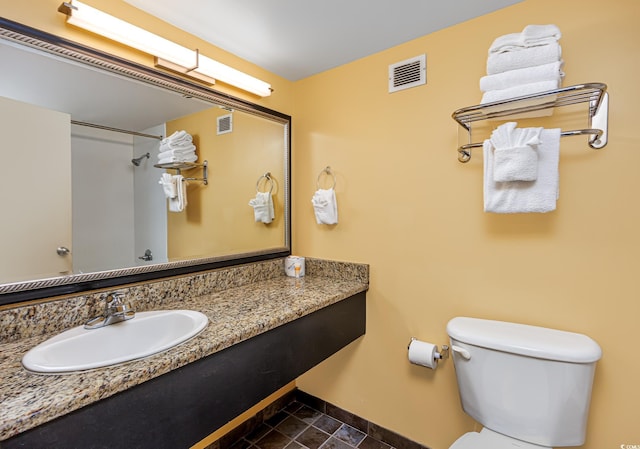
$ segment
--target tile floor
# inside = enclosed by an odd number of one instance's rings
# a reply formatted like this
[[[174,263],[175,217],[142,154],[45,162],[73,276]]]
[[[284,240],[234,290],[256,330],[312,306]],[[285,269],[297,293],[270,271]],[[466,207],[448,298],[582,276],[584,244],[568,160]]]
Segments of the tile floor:
[[[376,439],[362,431],[296,400],[294,400],[234,443],[230,449],[385,449],[396,449],[389,445]]]

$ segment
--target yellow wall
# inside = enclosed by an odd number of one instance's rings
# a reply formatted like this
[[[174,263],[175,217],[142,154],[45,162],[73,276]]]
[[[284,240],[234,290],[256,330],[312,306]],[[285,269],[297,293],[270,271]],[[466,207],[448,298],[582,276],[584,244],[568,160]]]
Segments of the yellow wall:
[[[193,137],[200,163],[208,161],[208,185],[198,182],[189,182],[187,188],[188,208],[182,213],[168,213],[168,254],[170,260],[191,258],[195,255],[209,256],[284,247],[285,234],[284,205],[284,125],[242,112],[232,112],[218,108],[210,109],[175,120],[167,124],[167,136],[178,130],[187,130]],[[248,203],[256,194],[256,185],[261,176],[268,172],[272,175],[273,185],[262,180],[258,186],[262,192],[272,189],[275,219],[269,224],[255,222],[253,209]],[[217,135],[217,117],[232,114],[233,132]],[[182,172],[185,177],[202,177],[202,170],[194,170]]]
[[[366,336],[296,381],[301,389],[435,449],[445,449],[474,423],[461,412],[451,360],[434,372],[407,363],[407,344],[412,336],[439,344],[449,341],[444,327],[450,318],[461,315],[528,323],[584,333],[598,341],[605,353],[597,367],[586,449],[619,448],[621,444],[639,444],[640,360],[634,354],[640,310],[638,278],[640,238],[640,144],[635,109],[640,102],[638,75],[640,68],[640,4],[635,0],[528,0],[504,10],[432,34],[296,83],[293,204],[293,252],[307,256],[370,263],[371,272]],[[484,73],[488,46],[497,35],[521,31],[528,24],[556,23],[561,29],[567,85],[595,81],[608,83],[610,94],[610,143],[601,151],[589,150],[585,137],[563,138],[561,145],[559,209],[553,213],[504,216],[483,213],[481,149],[467,165],[457,162],[457,124],[450,118],[453,110],[480,102],[478,80]],[[315,224],[310,202],[318,173],[328,164],[336,172],[340,223],[332,228]],[[427,53],[428,85],[392,94],[387,94],[387,65]]]

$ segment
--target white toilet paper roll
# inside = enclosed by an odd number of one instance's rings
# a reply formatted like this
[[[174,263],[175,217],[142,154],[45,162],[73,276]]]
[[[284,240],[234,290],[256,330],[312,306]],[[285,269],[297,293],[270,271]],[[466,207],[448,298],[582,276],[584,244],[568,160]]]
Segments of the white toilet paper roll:
[[[414,339],[409,343],[408,354],[408,358],[411,363],[423,366],[432,369],[437,369],[437,360],[440,356],[437,352],[437,346],[433,344]]]

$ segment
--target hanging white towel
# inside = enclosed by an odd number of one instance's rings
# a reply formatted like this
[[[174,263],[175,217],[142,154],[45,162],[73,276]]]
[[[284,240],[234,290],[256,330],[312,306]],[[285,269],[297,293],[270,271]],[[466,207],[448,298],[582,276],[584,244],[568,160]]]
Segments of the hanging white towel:
[[[272,222],[275,218],[273,202],[271,192],[257,192],[256,197],[249,201],[249,205],[254,208],[254,218],[256,222],[261,222],[267,224]]]
[[[494,129],[490,138],[494,153],[493,170],[493,180],[497,182],[526,181],[536,181],[538,172],[538,161],[537,148],[540,143],[540,135],[543,128],[517,128],[517,122],[508,122]]]
[[[552,211],[556,209],[556,202],[559,196],[559,182],[558,169],[560,138],[561,129],[543,129],[540,135],[540,143],[538,147],[538,172],[536,181],[530,182],[523,181],[505,182],[495,182],[493,178],[494,157],[492,140],[486,139],[483,146],[484,168],[484,212],[503,213],[525,213],[532,212],[543,213]]]
[[[166,198],[169,199],[175,198],[177,195],[177,187],[175,183],[175,179],[173,179],[173,176],[168,173],[163,173],[159,182],[163,189]]]
[[[186,185],[187,183],[183,176],[179,175],[173,175],[172,177],[174,182],[176,186],[176,196],[173,198],[169,198],[169,210],[172,212],[182,212],[186,208],[187,204]]]
[[[313,196],[311,202],[312,202],[317,223],[331,225],[338,223],[338,214],[337,203],[334,188],[328,189],[318,189]]]
[[[486,71],[487,75],[491,75],[512,70],[552,63],[562,60],[561,46],[557,43],[552,43],[544,45],[527,48],[520,50],[501,53],[491,53],[487,59],[487,64]]]

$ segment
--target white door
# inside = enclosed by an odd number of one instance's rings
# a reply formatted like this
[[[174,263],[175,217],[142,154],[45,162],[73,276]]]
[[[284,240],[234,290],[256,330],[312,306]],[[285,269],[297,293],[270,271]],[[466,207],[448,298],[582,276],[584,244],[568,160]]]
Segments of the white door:
[[[72,265],[71,254],[58,255],[58,247],[71,249],[71,163],[70,140],[70,115],[0,97],[0,152],[3,169],[0,178],[0,190],[3,199],[0,211],[0,238],[2,253],[0,260],[0,283],[6,283],[69,274]]]

